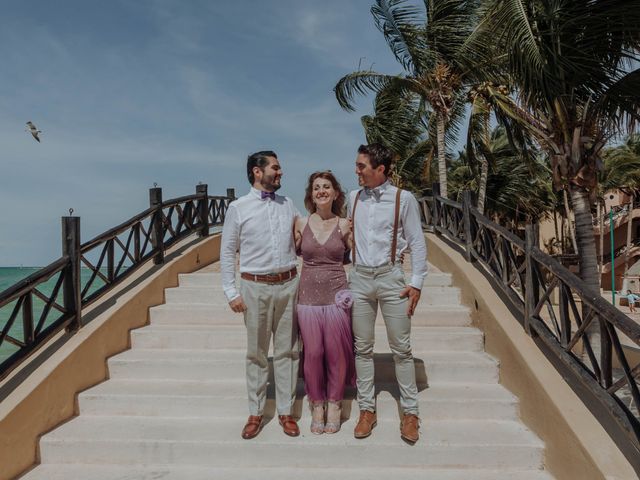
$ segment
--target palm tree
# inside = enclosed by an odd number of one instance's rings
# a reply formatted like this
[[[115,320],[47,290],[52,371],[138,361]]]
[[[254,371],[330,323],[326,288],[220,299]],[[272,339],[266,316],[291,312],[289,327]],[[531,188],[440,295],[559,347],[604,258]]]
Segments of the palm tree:
[[[507,94],[495,99],[501,105],[501,115],[531,134],[549,156],[554,188],[568,190],[575,215],[578,252],[580,256],[580,277],[597,292],[599,285],[595,244],[590,206],[596,194],[597,174],[601,150],[610,137],[632,127],[633,123],[640,118],[640,71],[636,69],[640,39],[640,0],[488,0],[480,28],[472,36],[473,48],[481,60],[489,45],[503,54],[517,94],[517,100]]]
[[[434,146],[428,134],[429,121],[428,116],[421,103],[414,95],[408,94],[394,102],[385,99],[385,95],[395,95],[395,92],[389,92],[382,90],[376,96],[373,116],[363,116],[361,120],[368,143],[378,142],[390,148],[396,155],[392,176],[395,184],[418,193],[422,193],[422,185],[420,181],[424,168],[425,158],[429,158]]]
[[[555,200],[551,186],[551,174],[542,157],[533,147],[523,150],[514,147],[509,141],[504,128],[499,127],[493,131],[489,147],[492,153],[492,170],[487,176],[486,215],[495,219],[499,224],[516,228],[524,221],[536,223],[541,219],[551,214],[554,208]],[[464,190],[478,191],[480,187],[480,177],[477,170],[479,164],[469,161],[466,148],[452,163],[452,167],[449,173],[450,179],[452,198],[459,198]],[[525,197],[521,192],[528,192]]]
[[[377,0],[371,10],[377,25],[383,34],[391,50],[404,69],[404,73],[397,75],[387,75],[370,70],[359,70],[340,78],[334,89],[337,100],[342,108],[349,111],[354,111],[353,99],[357,95],[363,95],[367,92],[395,92],[395,98],[404,98],[412,93],[421,102],[427,104],[434,114],[436,131],[439,178],[442,196],[447,197],[446,130],[460,121],[461,105],[464,101],[465,84],[474,78],[475,70],[468,62],[465,43],[476,24],[476,13],[478,0],[424,0],[425,14],[405,0]],[[386,100],[395,101],[393,95],[387,95]]]

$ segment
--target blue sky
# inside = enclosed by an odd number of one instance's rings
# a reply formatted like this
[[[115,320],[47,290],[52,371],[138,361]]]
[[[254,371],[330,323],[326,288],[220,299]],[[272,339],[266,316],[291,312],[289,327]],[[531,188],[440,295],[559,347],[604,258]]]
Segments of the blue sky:
[[[176,0],[98,1],[66,1],[3,2],[0,24],[0,56],[4,65],[0,77],[0,205],[0,265],[46,265],[60,255],[60,219],[71,207],[81,218],[84,241],[148,207],[148,188],[158,183],[166,199],[189,194],[200,181],[208,183],[211,194],[224,193],[228,186],[243,194],[248,188],[244,170],[247,153],[268,148],[277,151],[285,172],[282,191],[302,207],[304,182],[312,170],[332,168],[347,189],[357,186],[352,167],[357,146],[364,141],[359,117],[371,111],[372,98],[362,99],[358,112],[349,114],[339,109],[331,90],[338,79],[362,63],[386,74],[401,72],[369,13],[372,0],[180,1]],[[23,130],[30,119],[43,131],[40,145]]]

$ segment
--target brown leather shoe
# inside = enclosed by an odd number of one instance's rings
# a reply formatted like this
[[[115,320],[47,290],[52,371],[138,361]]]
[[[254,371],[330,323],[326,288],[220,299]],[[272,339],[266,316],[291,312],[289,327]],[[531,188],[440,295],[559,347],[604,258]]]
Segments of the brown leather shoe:
[[[250,415],[242,431],[241,435],[243,439],[251,439],[257,436],[260,431],[262,427],[262,416],[258,416]]]
[[[419,432],[420,420],[418,416],[413,414],[404,414],[403,418],[400,425],[401,438],[409,443],[414,444],[419,438]]]
[[[300,434],[299,428],[295,419],[290,415],[279,415],[278,417],[280,425],[281,425],[285,434],[289,436],[295,437]]]
[[[377,417],[375,412],[365,410],[361,410],[358,422],[354,430],[354,437],[360,439],[368,437],[372,433],[372,429],[376,426],[377,422]]]

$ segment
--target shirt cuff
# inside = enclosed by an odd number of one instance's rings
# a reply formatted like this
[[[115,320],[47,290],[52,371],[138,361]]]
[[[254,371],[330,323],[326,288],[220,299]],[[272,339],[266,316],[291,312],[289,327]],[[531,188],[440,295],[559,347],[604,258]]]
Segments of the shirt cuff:
[[[419,290],[421,290],[423,286],[424,281],[424,277],[423,277],[419,275],[412,275],[411,278],[411,282],[410,280],[409,285]]]
[[[240,295],[236,288],[232,287],[224,290],[224,293],[229,303],[230,302],[231,302],[240,296]]]

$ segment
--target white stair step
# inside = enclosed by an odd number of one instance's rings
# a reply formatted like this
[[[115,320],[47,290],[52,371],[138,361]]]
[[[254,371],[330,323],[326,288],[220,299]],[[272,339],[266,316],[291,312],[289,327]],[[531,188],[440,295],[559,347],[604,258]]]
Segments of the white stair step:
[[[227,305],[222,306],[195,304],[191,305],[181,304],[165,305],[150,307],[150,319],[152,324],[175,324],[190,325],[197,324],[220,325],[243,325],[243,315],[232,312]],[[419,308],[412,320],[412,325],[417,326],[467,326],[471,324],[469,309],[464,306],[431,306],[423,310]],[[379,311],[376,322],[382,324],[383,318]]]
[[[215,479],[232,480],[243,480],[255,478],[286,480],[325,480],[329,478],[356,480],[388,480],[399,476],[398,470],[384,467],[373,468],[355,463],[354,465],[337,468],[333,468],[325,466],[317,468],[284,468],[244,467],[233,468],[213,467],[194,467],[175,465],[155,465],[151,466],[129,465],[88,465],[54,464],[42,465],[22,478],[22,480],[68,480],[72,479],[95,480],[207,480]],[[477,469],[471,472],[467,469],[411,468],[402,468],[401,478],[408,480],[498,480],[502,479],[517,480],[550,480],[553,478],[542,470],[490,469]]]
[[[187,327],[179,325],[152,325],[135,330],[131,332],[132,348],[203,349],[246,349],[246,330],[244,326],[216,326],[200,325]],[[417,327],[412,329],[411,341],[413,345],[429,351],[474,351],[478,352],[483,350],[483,335],[481,331],[475,328],[465,327]],[[388,344],[386,329],[380,325],[376,330],[376,343]]]
[[[407,447],[399,438],[397,419],[379,421],[372,437],[364,441],[355,439],[349,432],[356,420],[346,421],[340,434],[315,436],[304,432],[297,438],[286,437],[274,419],[268,423],[258,437],[249,442],[240,439],[240,431],[244,422],[236,419],[185,419],[142,417],[98,417],[85,416],[76,418],[43,437],[41,441],[41,463],[75,463],[79,458],[85,463],[215,465],[221,467],[245,467],[249,465],[278,467],[282,465],[284,451],[289,467],[323,467],[329,457],[334,466],[343,465],[353,466],[354,460],[366,454],[368,467],[399,467],[439,466],[474,467],[509,466],[515,468],[541,468],[543,444],[537,437],[517,422],[503,421],[428,421],[423,425],[421,440],[412,448]],[[309,444],[322,448],[322,455],[309,455]]]
[[[114,415],[182,417],[244,418],[247,414],[246,387],[244,380],[223,383],[217,382],[137,381],[112,379],[80,394],[78,398],[81,415],[109,416]],[[427,419],[475,419],[518,420],[517,399],[500,385],[474,384],[436,384],[418,393],[421,415]],[[395,384],[378,385],[377,408],[379,416],[398,416],[398,390]],[[302,380],[298,386],[298,396],[294,413],[305,421],[310,419]],[[354,389],[347,389],[342,415],[345,419],[358,414]],[[275,411],[273,389],[273,385],[269,387],[266,411]]]
[[[192,380],[212,378],[217,381],[245,377],[245,354],[240,351],[221,350],[217,351],[204,350],[132,349],[109,359],[108,365],[111,378],[132,378],[177,379]],[[414,349],[414,362],[416,366],[416,379],[419,384],[426,385],[428,375],[429,381],[454,383],[459,382],[494,383],[498,382],[498,369],[497,362],[484,353],[452,352],[419,352]],[[396,376],[391,353],[377,353],[375,357],[376,367],[376,381],[380,382]]]
[[[210,287],[194,286],[182,286],[178,287],[165,289],[165,299],[167,304],[202,304],[227,306],[228,302],[223,293],[215,290]],[[437,305],[459,305],[460,301],[460,293],[458,288],[452,287],[423,287],[422,294],[418,307],[422,306]]]
[[[211,287],[217,290],[222,290],[221,281],[221,275],[219,272],[201,273],[182,274],[179,275],[179,286],[200,286]],[[439,286],[451,286],[451,274],[445,273],[430,272],[427,275],[424,282],[424,287]],[[239,276],[237,276],[235,280],[239,281]]]

